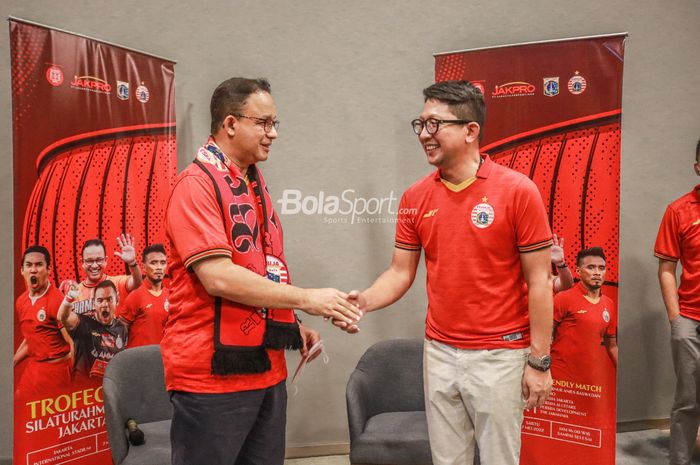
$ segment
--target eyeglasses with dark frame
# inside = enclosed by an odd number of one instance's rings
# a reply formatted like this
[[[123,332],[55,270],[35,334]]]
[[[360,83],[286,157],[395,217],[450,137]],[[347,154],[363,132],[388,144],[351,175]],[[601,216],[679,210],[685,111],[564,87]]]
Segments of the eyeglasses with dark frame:
[[[234,114],[235,117],[244,118],[249,119],[255,122],[255,124],[261,125],[263,127],[266,134],[270,132],[274,126],[277,131],[279,128],[280,122],[277,120],[268,119],[250,116],[242,114]]]
[[[428,133],[428,134],[433,135],[437,133],[439,129],[441,124],[468,124],[474,122],[470,120],[454,119],[446,120],[433,118],[429,118],[425,121],[419,118],[412,120],[411,123],[413,130],[416,135],[420,135],[424,127]]]

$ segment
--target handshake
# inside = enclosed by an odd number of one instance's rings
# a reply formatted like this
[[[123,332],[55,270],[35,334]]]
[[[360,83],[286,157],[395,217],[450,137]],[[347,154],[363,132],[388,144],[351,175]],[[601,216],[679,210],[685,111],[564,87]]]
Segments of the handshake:
[[[359,291],[354,290],[349,293],[345,293],[339,290],[331,288],[324,288],[322,289],[306,289],[305,298],[299,308],[309,314],[324,317],[324,320],[331,320],[333,325],[344,331],[351,334],[359,332],[358,323],[366,311],[366,300]]]

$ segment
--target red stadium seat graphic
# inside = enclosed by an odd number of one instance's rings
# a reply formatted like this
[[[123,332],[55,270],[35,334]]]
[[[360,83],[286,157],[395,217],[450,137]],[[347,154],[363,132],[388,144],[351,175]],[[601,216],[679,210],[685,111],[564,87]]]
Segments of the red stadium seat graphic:
[[[619,184],[620,165],[619,161],[621,129],[619,111],[612,114],[581,120],[551,128],[530,131],[522,136],[510,137],[507,141],[490,144],[484,148],[496,162],[528,175],[538,186],[548,212],[553,232],[566,238],[567,263],[573,264],[577,252],[583,248],[595,246],[603,246],[607,256],[608,273],[606,285],[616,287],[618,283],[618,216],[620,199]]]
[[[164,211],[176,172],[173,154],[176,150],[174,124],[117,129],[70,138],[48,148],[38,158],[39,174],[27,207],[23,228],[22,245],[41,244],[48,248],[52,255],[52,279],[56,284],[66,279],[81,280],[80,254],[83,241],[97,236],[106,242],[108,260],[107,274],[122,274],[126,272],[123,262],[113,255],[116,245],[116,237],[124,231],[134,235],[138,254],[148,244],[159,242],[165,243]]]

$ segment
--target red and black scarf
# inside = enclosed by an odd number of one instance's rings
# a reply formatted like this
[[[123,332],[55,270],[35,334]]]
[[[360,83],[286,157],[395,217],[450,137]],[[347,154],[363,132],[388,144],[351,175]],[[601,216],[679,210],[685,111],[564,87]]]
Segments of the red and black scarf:
[[[283,252],[283,233],[263,178],[253,164],[248,169],[246,179],[235,164],[230,162],[211,138],[206,145],[200,149],[194,161],[211,179],[233,253],[232,258],[233,263],[281,284],[291,284]],[[285,349],[296,350],[302,347],[302,339],[293,309],[277,309],[255,308],[215,296],[214,345],[214,353],[211,363],[212,373],[217,375],[261,373],[269,370],[272,365],[265,349]]]

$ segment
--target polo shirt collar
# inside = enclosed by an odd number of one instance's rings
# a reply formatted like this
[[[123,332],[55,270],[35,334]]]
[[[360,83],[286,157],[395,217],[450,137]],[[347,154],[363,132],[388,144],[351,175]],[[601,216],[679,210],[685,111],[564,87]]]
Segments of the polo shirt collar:
[[[582,295],[587,295],[588,291],[588,290],[584,284],[580,281],[579,280],[576,284],[576,287]],[[601,285],[600,292],[601,297],[603,294],[603,288]]]
[[[489,155],[482,152],[480,155],[483,161],[476,174],[477,178],[487,179],[493,168],[494,163]],[[441,181],[440,169],[437,169],[434,174],[434,181]]]

